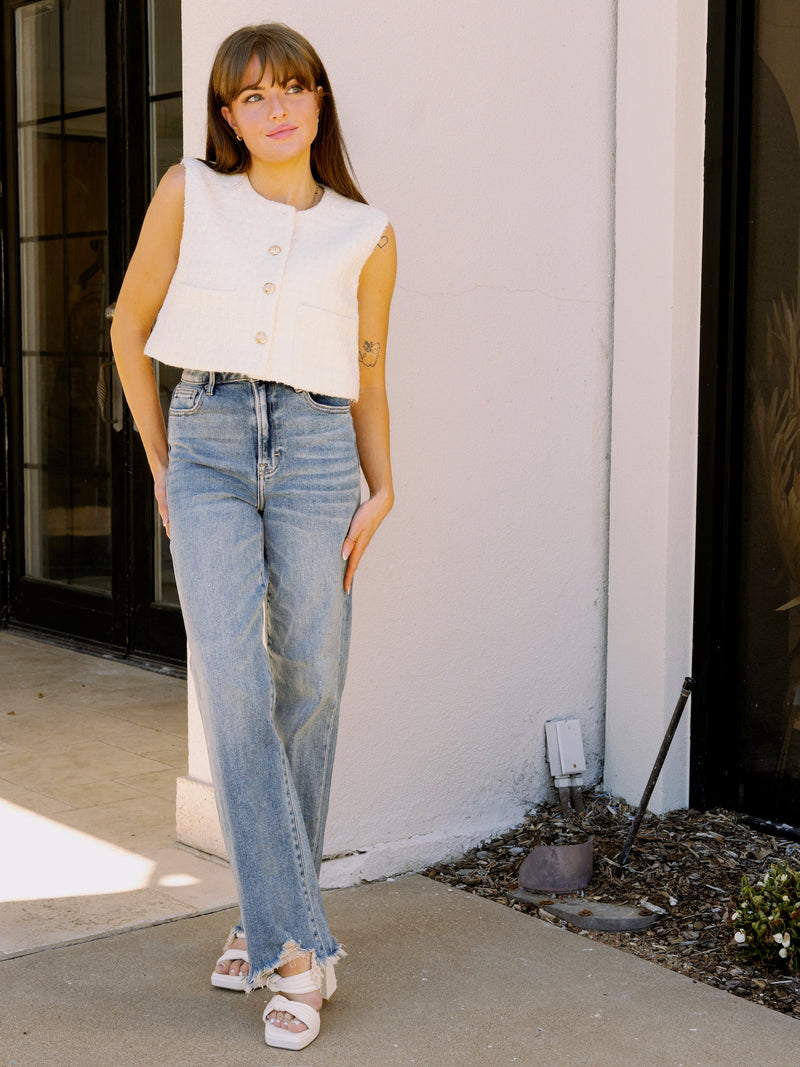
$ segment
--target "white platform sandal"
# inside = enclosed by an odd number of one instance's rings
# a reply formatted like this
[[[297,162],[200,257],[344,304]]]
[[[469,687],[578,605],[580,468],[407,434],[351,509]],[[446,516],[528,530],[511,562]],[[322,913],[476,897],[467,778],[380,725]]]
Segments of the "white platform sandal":
[[[334,966],[330,963],[321,968],[315,964],[308,970],[285,978],[274,972],[267,978],[266,987],[276,994],[265,1007],[262,1017],[265,1024],[265,1041],[268,1046],[289,1050],[299,1051],[306,1047],[318,1036],[320,1029],[320,1013],[301,1001],[293,1001],[280,994],[303,994],[321,990],[323,1000],[327,1001],[332,997],[337,985]],[[267,1016],[274,1011],[290,1013],[307,1027],[305,1031],[296,1032],[272,1025]]]
[[[216,967],[225,962],[236,960],[241,960],[249,964],[249,958],[246,949],[239,948],[226,950],[217,961],[215,968],[211,975],[211,984],[216,987],[237,991],[246,992],[246,974],[233,975],[217,971]]]

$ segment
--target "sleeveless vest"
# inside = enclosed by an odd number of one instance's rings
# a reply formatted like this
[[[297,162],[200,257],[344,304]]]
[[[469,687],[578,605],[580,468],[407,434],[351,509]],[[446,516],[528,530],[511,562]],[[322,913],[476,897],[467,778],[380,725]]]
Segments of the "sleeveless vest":
[[[317,393],[357,400],[359,388],[357,291],[360,272],[387,225],[388,217],[378,209],[350,200],[326,187],[319,203],[306,211],[265,199],[253,189],[246,175],[219,175],[197,159],[184,159],[185,177],[184,223],[178,265],[145,349],[147,355],[169,365],[198,370],[231,371]]]

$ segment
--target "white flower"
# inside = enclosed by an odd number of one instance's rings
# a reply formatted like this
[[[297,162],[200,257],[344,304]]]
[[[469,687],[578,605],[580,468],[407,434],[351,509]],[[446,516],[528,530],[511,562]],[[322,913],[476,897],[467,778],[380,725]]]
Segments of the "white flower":
[[[773,939],[776,943],[781,944],[783,943],[783,939],[784,935],[780,933],[773,934]]]
[[[779,957],[786,959],[788,955],[786,948],[781,948],[779,952]]]
[[[782,944],[784,948],[788,948],[791,943],[791,939],[790,935],[787,931],[783,936],[782,940]]]
[[[738,943],[744,943],[746,939],[745,932],[741,930],[737,930],[734,935],[734,940]]]
[[[734,911],[730,917],[733,922],[734,922],[738,919],[739,915],[739,911]]]

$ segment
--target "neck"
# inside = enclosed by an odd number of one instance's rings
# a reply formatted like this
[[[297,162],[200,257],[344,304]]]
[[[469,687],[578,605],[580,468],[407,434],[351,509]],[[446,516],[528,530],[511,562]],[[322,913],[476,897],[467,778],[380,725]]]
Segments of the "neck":
[[[283,166],[265,165],[253,160],[247,174],[251,185],[256,192],[267,199],[303,210],[313,206],[320,197],[320,188],[314,179],[308,161],[299,166],[295,164]]]

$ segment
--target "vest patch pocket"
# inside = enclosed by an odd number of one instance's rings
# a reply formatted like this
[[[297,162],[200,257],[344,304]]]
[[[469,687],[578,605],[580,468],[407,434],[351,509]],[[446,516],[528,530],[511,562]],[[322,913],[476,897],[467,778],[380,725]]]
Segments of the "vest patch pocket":
[[[169,411],[170,415],[180,416],[194,414],[201,408],[206,393],[203,386],[191,383],[179,382],[173,391]]]
[[[298,307],[295,346],[295,366],[303,368],[305,380],[318,381],[321,388],[352,396],[358,392],[358,318],[304,303]]]

